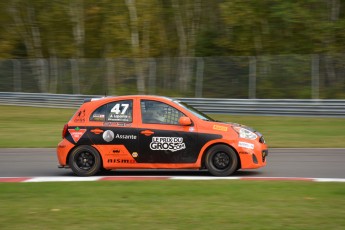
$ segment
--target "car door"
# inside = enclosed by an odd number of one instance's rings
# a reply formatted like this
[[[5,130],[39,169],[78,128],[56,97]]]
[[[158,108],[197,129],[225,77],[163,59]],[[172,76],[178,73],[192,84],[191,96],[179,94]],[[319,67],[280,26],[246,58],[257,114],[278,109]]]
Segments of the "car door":
[[[90,126],[88,131],[89,137],[93,144],[97,146],[101,153],[105,164],[126,164],[135,163],[132,156],[136,154],[138,143],[138,130],[133,125],[133,100],[118,100],[120,101],[115,101],[102,105],[93,112],[90,117]]]
[[[160,164],[164,163],[168,164],[173,163],[192,163],[196,162],[200,150],[200,146],[198,146],[198,135],[193,124],[190,126],[183,126],[178,123],[180,116],[186,116],[176,108],[168,104],[159,101],[142,99],[140,102],[140,106],[142,122],[141,127],[139,130],[139,148],[138,155],[136,159],[137,163],[155,163]]]

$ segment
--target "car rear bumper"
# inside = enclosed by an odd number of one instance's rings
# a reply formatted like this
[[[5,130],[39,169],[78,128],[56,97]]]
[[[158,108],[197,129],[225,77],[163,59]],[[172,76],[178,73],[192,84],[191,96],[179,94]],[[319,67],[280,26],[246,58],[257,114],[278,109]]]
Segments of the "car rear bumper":
[[[58,167],[61,168],[68,167],[67,162],[68,155],[71,150],[74,146],[74,145],[65,139],[64,139],[58,144],[56,152],[57,150]]]

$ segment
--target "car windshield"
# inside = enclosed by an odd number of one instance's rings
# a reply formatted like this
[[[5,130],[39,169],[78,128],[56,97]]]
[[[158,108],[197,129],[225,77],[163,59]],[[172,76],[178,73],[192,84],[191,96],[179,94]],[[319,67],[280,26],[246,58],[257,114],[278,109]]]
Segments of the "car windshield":
[[[181,106],[189,111],[199,118],[203,120],[210,121],[215,121],[215,120],[202,112],[191,106],[186,103],[179,101],[175,100],[177,101],[173,101],[177,104]]]

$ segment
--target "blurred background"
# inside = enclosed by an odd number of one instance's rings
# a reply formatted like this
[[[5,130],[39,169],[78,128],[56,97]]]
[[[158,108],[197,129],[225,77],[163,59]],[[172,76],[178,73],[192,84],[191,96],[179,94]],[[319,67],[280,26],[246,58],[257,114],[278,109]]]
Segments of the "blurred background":
[[[0,2],[0,92],[15,92],[94,95],[155,94],[180,97],[240,98],[345,99],[345,1],[341,0],[256,0],[249,1],[239,0],[53,0],[9,0]]]

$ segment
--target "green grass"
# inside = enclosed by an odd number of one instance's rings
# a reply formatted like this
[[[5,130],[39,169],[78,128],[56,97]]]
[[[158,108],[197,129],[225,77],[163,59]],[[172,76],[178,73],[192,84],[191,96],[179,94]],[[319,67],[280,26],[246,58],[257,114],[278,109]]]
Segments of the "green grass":
[[[345,225],[345,183],[280,182],[276,181],[236,181],[228,180],[206,181],[171,181],[89,182],[70,183],[66,182],[52,183],[0,183],[0,229],[196,229],[329,229],[343,229]],[[345,147],[344,135],[345,119],[335,118],[275,117],[265,116],[239,116],[211,115],[216,119],[241,123],[255,128],[264,134],[270,147]],[[0,147],[55,147],[60,140],[63,126],[75,112],[75,109],[55,109],[11,106],[0,106]]]
[[[306,117],[269,116],[239,116],[217,115],[213,115],[214,118],[224,121],[233,121],[253,127],[264,135],[269,147],[307,148],[305,147],[314,148],[345,148],[345,118],[328,118]]]
[[[0,148],[9,147],[13,148],[16,147],[55,147],[61,139],[61,134],[64,124],[66,124],[76,111],[75,109],[42,108],[18,106],[0,106],[0,137],[1,135],[0,144]]]
[[[345,183],[337,183],[286,182],[252,181],[238,181],[219,180],[215,181],[136,181],[118,182],[40,183],[0,183],[0,229],[311,229],[316,230],[333,229],[342,229],[345,225]]]
[[[243,116],[221,115],[210,115],[218,120],[226,121],[230,121],[247,125],[252,127],[263,133],[267,142],[270,147],[309,147],[313,148],[320,147],[334,147],[345,148],[345,118],[322,118],[302,117],[248,116]],[[37,108],[33,107],[5,106],[0,106],[0,148],[9,147],[56,147],[57,143],[61,140],[61,133],[63,126],[72,116],[76,111],[76,109]]]

